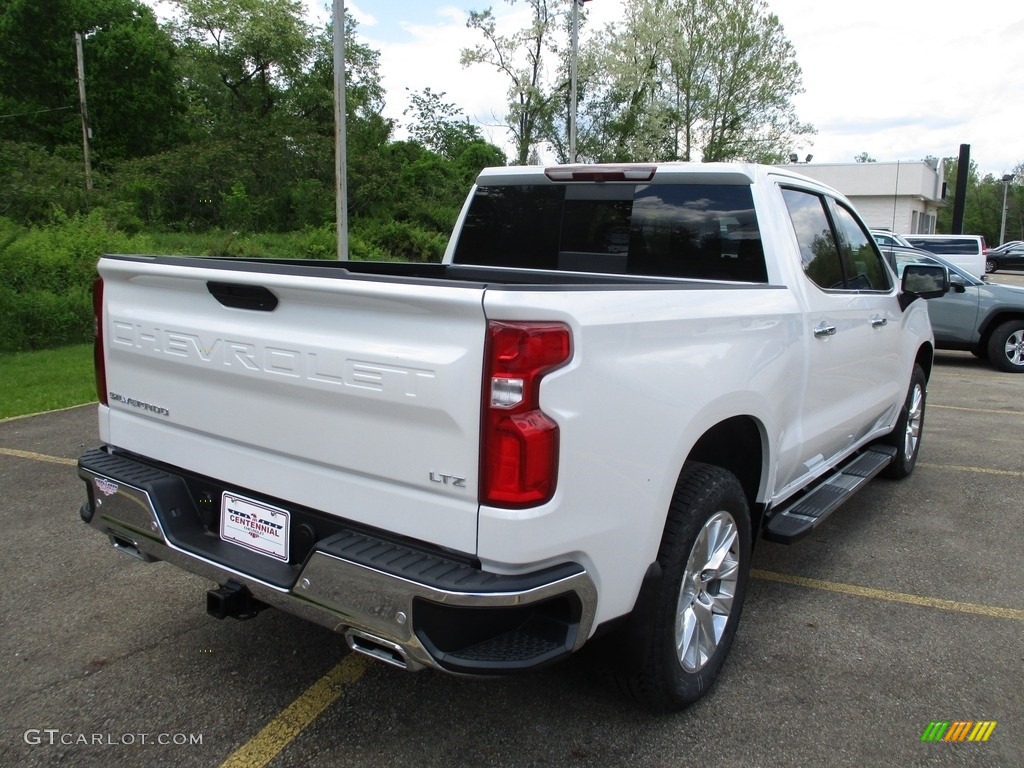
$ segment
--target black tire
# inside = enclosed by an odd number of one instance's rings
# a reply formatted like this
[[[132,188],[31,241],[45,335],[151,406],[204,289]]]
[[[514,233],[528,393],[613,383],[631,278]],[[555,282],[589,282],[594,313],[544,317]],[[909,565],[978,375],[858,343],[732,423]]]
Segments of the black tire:
[[[903,479],[913,472],[920,449],[921,438],[923,432],[927,382],[923,369],[919,364],[915,364],[913,369],[906,399],[895,427],[884,442],[895,447],[898,451],[893,460],[882,472],[883,476],[894,479]]]
[[[686,464],[675,489],[658,557],[662,577],[652,617],[645,631],[647,643],[643,666],[631,674],[618,676],[621,687],[642,704],[656,711],[678,711],[694,703],[710,689],[719,673],[735,636],[748,583],[751,553],[751,526],[747,499],[736,477],[726,470],[706,464]],[[717,568],[708,568],[715,561]]]
[[[985,266],[985,273],[988,274],[997,272],[998,263],[991,259],[986,259]]]
[[[999,370],[1012,373],[1024,373],[1024,319],[1016,319],[1002,323],[991,334],[988,344],[988,359]]]

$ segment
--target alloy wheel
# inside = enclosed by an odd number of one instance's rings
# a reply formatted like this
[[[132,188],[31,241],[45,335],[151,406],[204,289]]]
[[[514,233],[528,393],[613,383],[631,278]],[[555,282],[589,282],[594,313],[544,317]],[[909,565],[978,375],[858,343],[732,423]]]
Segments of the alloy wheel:
[[[709,518],[699,533],[690,552],[683,578],[676,611],[675,640],[679,664],[689,673],[697,672],[709,661],[720,643],[733,606],[740,569],[740,541],[736,522],[728,512],[720,511]]]
[[[904,455],[910,457],[915,455],[920,438],[923,418],[923,409],[924,395],[923,388],[919,385],[915,385],[910,403],[905,435]]]

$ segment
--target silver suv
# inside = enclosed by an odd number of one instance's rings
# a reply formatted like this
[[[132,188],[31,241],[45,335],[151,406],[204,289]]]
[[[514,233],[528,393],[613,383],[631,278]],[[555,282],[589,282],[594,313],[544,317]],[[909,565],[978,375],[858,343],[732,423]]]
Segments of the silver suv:
[[[978,357],[985,359],[1000,371],[1024,374],[1024,287],[985,283],[940,257],[913,249],[891,247],[881,249],[901,275],[906,264],[939,264],[949,269],[951,289],[946,295],[930,301],[928,306],[937,348],[970,351]]]

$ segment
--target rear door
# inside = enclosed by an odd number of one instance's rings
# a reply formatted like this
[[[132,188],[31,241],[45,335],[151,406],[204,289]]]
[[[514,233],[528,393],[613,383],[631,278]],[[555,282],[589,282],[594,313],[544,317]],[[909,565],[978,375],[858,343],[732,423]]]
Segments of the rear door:
[[[903,378],[900,374],[898,305],[889,275],[869,237],[850,212],[825,195],[807,190],[790,188],[782,190],[800,247],[808,312],[806,326],[808,357],[804,400],[802,406],[802,457],[789,476],[780,478],[782,488],[806,472],[830,463],[855,446],[868,430],[891,414],[895,388]]]

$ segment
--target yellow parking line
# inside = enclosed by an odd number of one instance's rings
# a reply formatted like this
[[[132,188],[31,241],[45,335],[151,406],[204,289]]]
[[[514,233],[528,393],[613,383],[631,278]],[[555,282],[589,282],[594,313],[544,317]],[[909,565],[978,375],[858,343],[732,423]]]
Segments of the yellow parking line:
[[[220,768],[262,768],[267,765],[299,735],[320,716],[323,711],[338,699],[348,686],[360,679],[368,663],[363,657],[350,654],[311,686],[259,732],[255,737],[235,751],[221,764]]]
[[[961,465],[954,465],[936,464],[928,462],[918,462],[917,466],[927,468],[992,475],[1010,477],[1024,478],[1024,471],[1008,470],[1004,470],[985,467],[977,467]]]
[[[931,608],[992,617],[1024,621],[1024,610],[983,605],[914,595],[827,581],[757,569],[751,569],[751,576],[764,580],[868,598],[902,603]]]
[[[73,466],[77,466],[77,460],[46,455],[29,451],[25,451],[0,447],[0,455],[5,455],[20,458],[28,459],[36,461]]]

